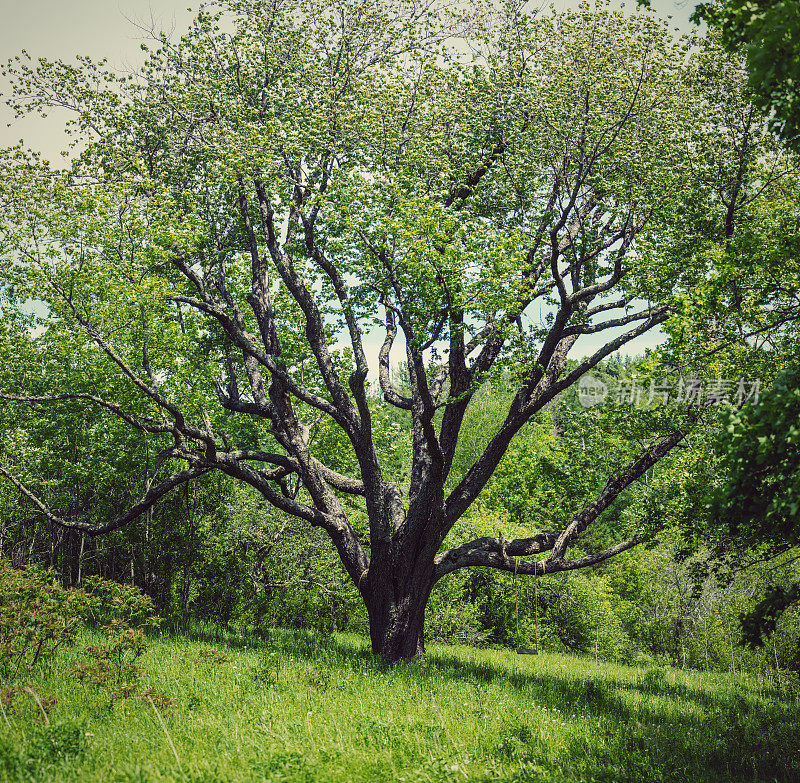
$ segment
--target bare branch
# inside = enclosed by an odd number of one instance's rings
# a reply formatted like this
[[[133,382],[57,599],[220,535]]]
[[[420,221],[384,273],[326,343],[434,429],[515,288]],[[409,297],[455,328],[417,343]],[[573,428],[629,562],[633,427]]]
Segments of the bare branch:
[[[100,525],[93,525],[73,519],[67,519],[56,514],[29,489],[12,474],[7,468],[0,464],[0,471],[23,494],[40,510],[49,521],[63,528],[74,529],[92,536],[108,533],[126,525],[134,520],[150,508],[161,498],[177,486],[207,473],[212,468],[205,466],[196,466],[176,474],[150,487],[140,500],[123,513]]]
[[[626,325],[638,321],[649,319],[667,312],[669,308],[665,305],[634,313],[617,318],[594,324],[585,323],[566,327],[563,332],[563,336],[576,335],[583,335],[597,333],[608,329]]]

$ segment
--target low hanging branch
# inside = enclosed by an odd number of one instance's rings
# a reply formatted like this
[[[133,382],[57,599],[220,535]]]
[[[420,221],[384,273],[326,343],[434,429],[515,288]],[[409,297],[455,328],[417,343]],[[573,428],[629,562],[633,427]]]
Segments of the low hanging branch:
[[[0,464],[0,472],[51,522],[62,527],[77,530],[92,536],[104,534],[123,527],[140,516],[174,488],[207,473],[210,468],[197,468],[185,470],[151,486],[138,502],[121,514],[99,525],[94,525],[75,519],[68,519],[55,514],[32,492],[5,467]]]
[[[570,524],[561,531],[541,533],[529,538],[506,540],[501,538],[483,537],[446,551],[435,558],[437,579],[457,569],[474,566],[486,566],[523,574],[542,575],[577,569],[597,564],[637,545],[642,539],[638,534],[603,551],[573,560],[564,560],[566,551],[579,537],[622,492],[660,460],[686,437],[688,430],[676,430],[667,437],[642,449],[627,466],[610,477],[600,494],[574,517]],[[517,560],[528,556],[550,552],[548,557],[539,561]],[[690,412],[690,420],[693,424],[698,417]]]

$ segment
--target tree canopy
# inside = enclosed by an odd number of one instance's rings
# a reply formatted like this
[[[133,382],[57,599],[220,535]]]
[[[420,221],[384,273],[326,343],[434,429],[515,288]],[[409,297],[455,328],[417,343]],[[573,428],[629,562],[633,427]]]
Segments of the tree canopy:
[[[796,149],[800,147],[800,100],[797,87],[800,82],[800,4],[795,0],[727,0],[723,2],[702,3],[697,6],[691,18],[697,22],[704,21],[720,30],[725,45],[731,49],[741,51],[746,57],[749,74],[749,87],[755,103],[768,115],[770,128]]]

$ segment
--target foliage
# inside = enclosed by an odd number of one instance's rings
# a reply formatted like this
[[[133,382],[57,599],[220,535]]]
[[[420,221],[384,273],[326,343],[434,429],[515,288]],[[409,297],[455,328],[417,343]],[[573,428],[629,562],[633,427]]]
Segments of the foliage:
[[[779,585],[772,586],[762,600],[749,612],[742,617],[743,641],[752,647],[757,647],[764,644],[764,636],[769,636],[775,631],[778,617],[789,607],[800,602],[800,583],[787,589]]]
[[[770,553],[777,553],[800,544],[800,371],[796,367],[782,373],[756,403],[738,411],[732,411],[718,444],[729,478],[716,512],[729,527],[730,535],[744,546],[761,544]]]
[[[478,603],[470,599],[469,579],[467,575],[457,574],[441,582],[435,587],[426,610],[426,633],[431,640],[438,643],[467,645],[480,647],[484,645],[494,630],[483,621]]]
[[[81,591],[63,589],[49,572],[31,565],[22,570],[14,569],[5,559],[0,559],[0,666],[5,677],[15,677],[33,670],[38,664],[47,661],[51,663],[59,648],[73,644],[89,606],[89,597]]]
[[[767,117],[770,127],[790,145],[800,149],[800,98],[798,98],[797,85],[800,81],[800,4],[795,0],[723,0],[699,4],[692,15],[692,19],[697,22],[704,21],[720,30],[723,42],[731,49],[739,50],[746,56],[749,75],[749,88],[756,102]]]
[[[108,693],[112,705],[115,697],[132,695],[138,688],[139,669],[136,663],[147,647],[143,628],[157,625],[151,600],[135,587],[121,585],[93,577],[87,579],[86,589],[65,589],[59,585],[54,574],[33,566],[18,571],[4,560],[0,560],[0,640],[0,663],[6,676],[18,678],[20,674],[33,672],[37,664],[46,660],[53,667],[58,649],[74,644],[82,629],[95,625],[103,639],[104,644],[90,644],[84,651],[92,662],[77,664],[72,671],[78,680]]]
[[[796,365],[780,374],[773,385],[756,404],[730,414],[719,443],[723,468],[728,477],[727,482],[716,498],[715,512],[724,527],[724,546],[720,546],[720,556],[735,563],[747,562],[756,553],[768,560],[782,553],[796,551],[800,541],[800,374]],[[776,628],[776,618],[800,598],[800,583],[771,584],[758,604],[742,615],[745,642],[756,647]],[[791,580],[791,571],[782,578]]]
[[[745,72],[742,57],[722,50],[718,32],[712,30],[700,43],[692,58],[691,78],[696,86],[698,111],[713,117],[713,131],[690,142],[692,165],[697,174],[692,188],[680,195],[677,210],[686,220],[671,237],[674,254],[695,261],[687,276],[687,287],[678,298],[675,314],[665,326],[671,340],[661,353],[664,363],[688,377],[760,379],[766,387],[777,368],[791,356],[797,340],[798,308],[796,293],[800,279],[797,224],[792,214],[798,199],[798,160],[769,133],[745,85]]]
[[[3,154],[1,246],[3,300],[14,316],[2,339],[20,360],[1,364],[6,430],[0,469],[37,515],[66,530],[94,535],[116,531],[152,510],[175,489],[218,472],[256,491],[281,513],[325,531],[369,617],[374,643],[390,658],[422,654],[424,602],[438,580],[463,567],[512,568],[499,537],[438,548],[487,486],[515,435],[597,363],[668,319],[685,289],[702,276],[705,258],[678,254],[668,240],[684,226],[683,201],[701,208],[715,197],[698,186],[690,152],[718,130],[713,104],[699,100],[687,54],[691,45],[650,14],[629,15],[606,4],[531,16],[515,5],[486,3],[465,10],[448,3],[229,0],[202,10],[178,40],[153,30],[145,64],[135,78],[80,57],[75,66],[20,56],[8,64],[12,103],[21,114],[61,104],[76,113],[71,130],[81,150],[67,171],[57,171],[20,145]],[[580,539],[581,560],[564,554],[627,488],[686,436],[694,416],[677,414],[669,421],[643,421],[644,442],[615,442],[616,470],[568,470],[574,442],[550,460],[519,453],[501,471],[494,497],[535,463],[538,506],[527,510],[517,497],[506,511],[531,513],[531,523],[560,529],[544,542],[532,528],[510,548],[543,556],[541,569],[552,574],[605,559],[639,542],[612,522]],[[194,583],[202,583],[202,605],[220,598],[225,621],[246,602],[244,560],[221,546],[201,569],[190,552],[168,576],[182,572],[184,611]],[[468,407],[487,378],[503,376],[514,398],[476,455],[458,448]],[[100,463],[96,484],[106,495],[118,487],[114,466],[144,452],[140,477],[115,514],[102,502],[70,498],[70,486],[87,486]],[[372,396],[364,339],[378,333],[380,402]],[[392,383],[390,354],[404,343],[404,390]],[[40,304],[35,336],[18,317],[31,298]],[[578,361],[568,356],[581,337],[599,338],[597,349]],[[529,575],[540,566],[531,559],[513,567]],[[393,447],[399,438],[411,464],[402,464]],[[197,537],[216,520],[207,518],[190,532]],[[341,592],[320,581],[325,599]],[[64,448],[35,448],[55,440]]]
[[[153,601],[136,587],[107,581],[95,576],[87,577],[83,588],[90,597],[91,620],[96,625],[118,629],[126,625],[134,628],[157,627],[159,620],[154,615]]]

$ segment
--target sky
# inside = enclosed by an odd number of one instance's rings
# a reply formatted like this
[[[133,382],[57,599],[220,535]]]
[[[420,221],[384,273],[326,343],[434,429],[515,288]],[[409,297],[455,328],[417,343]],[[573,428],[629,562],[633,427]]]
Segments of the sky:
[[[198,7],[196,0],[0,0],[0,63],[4,63],[24,49],[34,58],[62,59],[70,63],[78,52],[96,59],[107,58],[109,66],[126,72],[139,65],[144,55],[140,48],[146,34],[136,25],[180,32],[187,27],[193,15],[188,9]],[[45,120],[35,115],[15,120],[3,97],[0,103],[0,149],[24,139],[26,146],[39,151],[54,162],[67,143],[63,130],[66,112],[51,112]],[[690,0],[653,0],[653,8],[661,15],[671,14],[674,26],[683,32],[693,29],[688,17],[696,4]],[[637,354],[659,343],[664,338],[659,332],[652,332],[628,345],[627,353]],[[577,357],[590,353],[601,343],[597,337],[583,337],[570,354]],[[380,336],[367,335],[366,347],[371,366],[376,366]],[[0,75],[0,93],[6,93],[8,84]],[[564,7],[570,0],[555,0],[554,5]],[[628,8],[635,9],[635,0],[628,0]],[[403,348],[398,342],[395,350]]]
[[[98,59],[106,56],[111,67],[127,71],[141,62],[144,55],[140,48],[144,34],[135,24],[150,26],[152,20],[158,28],[179,32],[187,26],[193,15],[187,8],[197,8],[198,0],[0,0],[0,63],[4,63],[25,48],[33,58],[62,59],[70,62],[77,52]],[[39,150],[49,159],[56,159],[64,146],[63,115],[52,114],[45,120],[34,116],[12,122],[13,114],[2,99],[0,107],[0,148],[9,146],[23,139],[29,147]],[[692,29],[688,19],[695,4],[691,0],[653,0],[653,6],[659,14],[672,14],[675,26],[683,30]],[[0,76],[0,93],[6,93],[8,83]],[[564,7],[568,0],[556,0],[555,5]],[[635,8],[635,0],[628,0],[628,7]]]
[[[197,0],[0,0],[0,62],[4,63],[24,49],[34,58],[62,59],[69,63],[78,54],[88,55],[94,59],[108,58],[110,67],[126,70],[141,63],[144,53],[139,49],[145,34],[134,23],[149,25],[151,17],[161,29],[179,31],[187,26],[192,16],[186,9]],[[27,146],[40,151],[49,159],[56,159],[64,145],[63,122],[66,115],[55,112],[45,120],[34,116],[12,122],[14,113],[6,106],[4,97],[0,111],[0,147],[7,147],[24,138]],[[0,76],[0,91],[5,93],[9,83]]]

